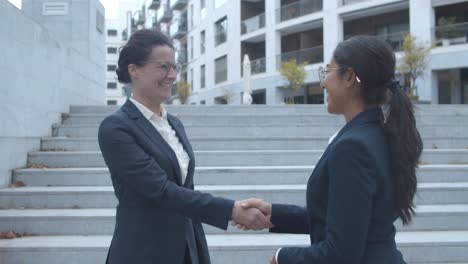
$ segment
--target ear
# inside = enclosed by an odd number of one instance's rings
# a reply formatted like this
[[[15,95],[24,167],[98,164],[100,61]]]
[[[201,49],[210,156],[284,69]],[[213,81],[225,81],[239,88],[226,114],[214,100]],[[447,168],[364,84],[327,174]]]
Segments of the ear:
[[[136,78],[138,74],[138,70],[137,65],[133,64],[129,64],[127,68],[128,68],[128,72],[131,78],[131,79],[135,79]]]

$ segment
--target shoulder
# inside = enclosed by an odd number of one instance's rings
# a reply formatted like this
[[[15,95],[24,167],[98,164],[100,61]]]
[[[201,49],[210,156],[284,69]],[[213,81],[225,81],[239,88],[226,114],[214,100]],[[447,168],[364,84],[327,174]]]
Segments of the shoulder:
[[[130,127],[129,122],[130,120],[128,116],[125,112],[120,109],[108,116],[102,121],[99,127],[99,136],[102,134],[106,134],[116,129],[121,128]]]

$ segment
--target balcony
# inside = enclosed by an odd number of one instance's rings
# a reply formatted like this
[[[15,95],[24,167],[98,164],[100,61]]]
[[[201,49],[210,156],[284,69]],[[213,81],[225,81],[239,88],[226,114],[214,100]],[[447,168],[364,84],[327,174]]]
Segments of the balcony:
[[[362,2],[367,1],[369,0],[342,0],[342,5],[349,5]]]
[[[403,44],[405,36],[410,32],[405,31],[403,32],[399,32],[388,34],[381,35],[377,35],[377,37],[385,41],[392,47],[394,51],[402,51],[403,49]]]
[[[182,49],[177,51],[177,61],[182,64],[184,64],[188,63],[188,53],[186,49]]]
[[[188,0],[170,0],[170,8],[173,10],[182,10],[187,6],[188,2]]]
[[[145,14],[144,12],[140,10],[141,11],[137,11],[134,16],[135,22],[137,26],[140,25],[144,25],[145,21]]]
[[[178,39],[185,37],[187,34],[187,19],[183,18],[179,18],[172,23],[170,27],[170,34],[171,38]]]
[[[277,67],[279,68],[281,67],[281,63],[284,62],[291,60],[296,60],[296,63],[299,64],[305,63],[306,65],[310,64],[321,63],[323,62],[323,46],[315,46],[315,47],[298,50],[289,52],[282,53],[277,56]]]
[[[266,58],[262,57],[264,58],[255,59],[250,61],[251,71],[251,75],[254,75],[267,72],[266,71]],[[243,65],[241,65],[241,73],[243,77]]]
[[[265,27],[265,14],[263,13],[256,16],[246,19],[241,22],[241,26],[242,34],[244,34],[252,32]]]
[[[160,23],[167,23],[170,21],[171,21],[173,14],[172,16],[172,12],[169,8],[169,5],[165,4],[158,9],[157,14],[157,22]]]
[[[281,22],[285,21],[306,15],[322,11],[322,0],[301,0],[299,1],[285,5],[277,9],[277,22]]]
[[[468,22],[463,23],[456,23],[442,26],[438,26],[433,29],[434,35],[434,41],[437,46],[448,46],[453,45],[464,44],[468,43]]]
[[[160,6],[161,1],[159,0],[152,0],[149,6],[148,5],[148,9],[157,10]]]

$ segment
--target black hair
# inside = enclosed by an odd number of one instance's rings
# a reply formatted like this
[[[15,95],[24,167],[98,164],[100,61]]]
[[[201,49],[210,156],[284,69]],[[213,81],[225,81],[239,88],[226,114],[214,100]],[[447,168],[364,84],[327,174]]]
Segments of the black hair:
[[[388,103],[389,113],[384,124],[384,129],[389,150],[391,174],[393,175],[396,189],[396,204],[399,215],[404,225],[411,223],[415,206],[413,201],[417,188],[416,170],[423,147],[422,141],[416,126],[413,103],[395,80],[395,56],[391,47],[384,41],[374,36],[355,36],[338,44],[333,56],[338,66],[341,76],[351,68],[360,80],[360,96],[365,106],[374,106]]]
[[[143,66],[147,61],[152,51],[153,47],[158,46],[167,46],[173,49],[175,48],[168,37],[159,31],[146,29],[142,29],[137,31],[133,33],[128,41],[124,46],[120,48],[118,63],[118,67],[116,70],[118,81],[125,84],[132,82],[128,70],[128,64],[134,64],[139,66]]]

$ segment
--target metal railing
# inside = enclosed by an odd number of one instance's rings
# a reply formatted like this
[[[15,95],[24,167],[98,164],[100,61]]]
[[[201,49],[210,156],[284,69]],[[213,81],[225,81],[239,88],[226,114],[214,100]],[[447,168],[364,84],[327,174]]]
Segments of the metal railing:
[[[266,58],[265,57],[256,59],[250,61],[251,69],[251,74],[253,75],[266,72]],[[244,75],[243,70],[243,64],[241,64],[241,73],[242,77]]]
[[[322,0],[301,0],[296,2],[282,6],[276,10],[277,22],[281,22],[302,16],[313,13],[322,11]]]
[[[184,35],[187,31],[187,19],[183,18],[179,18],[171,24],[170,29],[170,33],[171,37],[177,37],[177,35]]]
[[[323,46],[318,46],[310,48],[309,48],[288,52],[277,55],[277,67],[279,68],[281,67],[281,63],[284,62],[295,59],[297,64],[301,64],[303,63],[307,64],[322,63],[323,61]]]
[[[246,19],[241,22],[241,33],[244,34],[252,32],[265,27],[265,14],[263,13],[256,16]]]
[[[385,41],[392,47],[394,51],[402,51],[403,49],[403,44],[405,36],[409,33],[406,31],[402,31],[404,32],[398,32],[389,34],[377,35],[377,37]]]
[[[463,23],[459,23],[441,26],[438,26],[433,29],[434,38],[436,45],[440,46],[444,46],[462,44],[468,43],[468,22]]]

